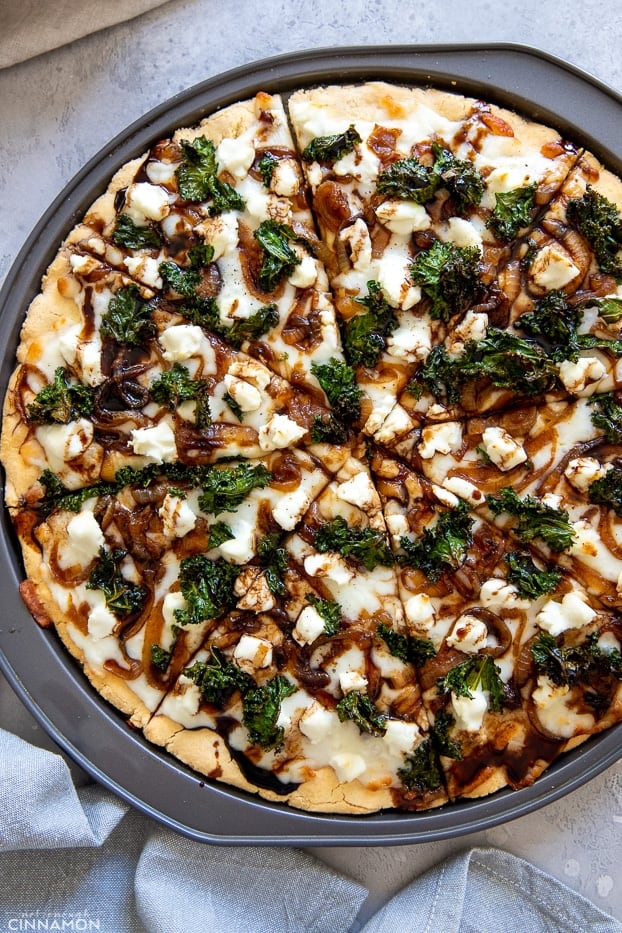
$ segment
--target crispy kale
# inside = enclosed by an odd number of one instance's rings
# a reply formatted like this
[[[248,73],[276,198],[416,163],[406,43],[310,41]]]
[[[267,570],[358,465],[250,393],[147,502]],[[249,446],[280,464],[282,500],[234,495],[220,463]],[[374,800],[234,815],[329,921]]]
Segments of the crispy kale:
[[[55,370],[53,382],[41,389],[27,408],[27,420],[31,423],[45,424],[56,423],[66,424],[81,417],[87,417],[92,412],[93,404],[93,391],[91,387],[78,383],[70,383],[68,371],[61,366]]]
[[[119,288],[110,300],[107,311],[103,314],[100,329],[102,336],[111,338],[122,344],[130,346],[141,346],[150,338],[155,335],[156,327],[151,317],[152,307],[150,303],[143,301],[136,285]]]
[[[324,634],[328,636],[334,636],[339,630],[342,623],[342,619],[341,608],[338,602],[321,598],[309,592],[306,597],[307,601],[314,607],[324,622]]]
[[[127,213],[122,213],[117,218],[111,238],[114,243],[118,246],[125,247],[132,249],[149,248],[158,248],[161,242],[161,238],[157,230],[152,225],[138,226]]]
[[[218,547],[226,541],[235,538],[231,529],[225,522],[219,521],[209,526],[208,549],[213,549]]]
[[[108,552],[102,547],[96,564],[90,574],[86,585],[88,589],[100,589],[104,594],[107,608],[120,619],[124,619],[139,612],[143,607],[147,594],[144,588],[127,580],[123,575],[120,568],[121,564],[127,553],[124,549],[116,548]]]
[[[493,212],[486,222],[487,227],[491,229],[496,238],[502,242],[508,242],[516,236],[520,229],[527,226],[531,221],[535,204],[536,182],[530,185],[514,189],[505,193],[499,193],[495,195],[496,203]]]
[[[449,191],[454,200],[458,214],[463,214],[467,208],[479,204],[485,189],[485,183],[481,174],[470,161],[457,159],[451,152],[437,143],[432,143],[432,151],[435,159],[433,171],[440,179],[440,185]]]
[[[224,325],[218,327],[216,333],[230,345],[238,350],[245,341],[257,340],[279,323],[279,316],[276,304],[271,303],[263,306],[246,318],[236,320],[230,328]]]
[[[316,414],[311,430],[311,439],[312,443],[329,443],[339,445],[347,442],[349,435],[349,431],[348,427],[331,413],[321,416]]]
[[[209,404],[209,383],[203,379],[192,379],[187,368],[179,363],[175,363],[171,369],[162,373],[160,377],[152,383],[149,390],[152,399],[160,405],[165,405],[172,410],[185,401],[196,400],[195,424],[201,429],[208,427],[211,423],[211,416]]]
[[[393,555],[382,533],[369,527],[359,529],[354,527],[350,527],[342,515],[320,525],[315,536],[315,548],[321,553],[335,551],[345,557],[351,557],[359,561],[369,571],[373,570],[377,565],[390,566],[394,563]]]
[[[617,323],[622,317],[622,299],[615,297],[607,297],[600,299],[596,299],[593,303],[599,308],[599,316],[608,324]]]
[[[486,377],[494,387],[513,389],[516,394],[529,396],[545,392],[555,385],[558,374],[557,368],[546,352],[536,341],[521,338],[497,328],[489,327],[485,338],[479,341],[469,341],[465,346],[464,353],[452,357],[442,345],[434,347],[423,365],[408,386],[409,391],[418,398],[425,387],[437,400],[450,403],[458,402],[464,384]]]
[[[289,225],[270,219],[262,222],[253,234],[263,252],[263,260],[259,275],[259,284],[265,292],[272,292],[284,278],[290,276],[301,260],[296,251],[290,245],[290,241],[302,244],[305,248],[310,249],[309,241],[296,233]]]
[[[428,168],[415,158],[406,158],[393,163],[388,169],[380,174],[377,185],[378,193],[423,204],[432,200],[439,188],[447,189],[454,199],[457,211],[460,215],[469,207],[480,203],[485,187],[483,177],[471,162],[457,159],[453,154],[438,143],[431,145],[435,163]]]
[[[262,177],[263,182],[266,188],[269,188],[271,183],[274,170],[279,161],[271,152],[266,152],[259,162],[257,167]]]
[[[386,349],[386,338],[394,331],[398,324],[394,310],[385,299],[379,283],[372,280],[367,283],[368,292],[367,297],[355,299],[368,309],[365,313],[350,318],[343,326],[343,342],[346,359],[353,366],[360,364],[370,367],[375,366],[379,356]]]
[[[233,662],[227,660],[218,648],[210,646],[210,657],[205,661],[197,661],[191,666],[186,668],[183,672],[185,676],[198,686],[205,701],[222,709],[237,689],[244,695],[254,686],[254,680]]]
[[[521,499],[512,487],[503,487],[497,495],[487,495],[487,503],[493,514],[498,515],[507,512],[518,520],[513,529],[522,541],[527,542],[539,537],[554,551],[559,552],[569,549],[572,545],[575,533],[566,510],[553,507],[544,503],[538,499],[528,495]]]
[[[604,273],[612,275],[618,280],[622,280],[622,262],[618,255],[622,245],[622,218],[616,205],[611,201],[588,185],[584,195],[579,199],[571,199],[567,206],[567,217],[590,243],[594,251],[600,270]]]
[[[469,698],[473,698],[473,690],[480,688],[489,693],[489,708],[494,711],[499,711],[503,708],[504,694],[504,685],[500,675],[500,670],[490,655],[472,655],[468,659],[449,670],[447,674],[437,679],[437,690],[439,694],[453,693],[457,696]]]
[[[159,273],[169,288],[181,296],[184,300],[176,305],[176,310],[191,322],[205,327],[222,336],[222,332],[227,332],[225,327],[221,322],[218,308],[214,296],[203,297],[198,293],[203,279],[203,271],[213,260],[213,248],[204,244],[190,249],[188,255],[191,264],[185,267],[180,266],[171,260],[159,264]]]
[[[254,465],[244,462],[232,467],[216,467],[211,469],[202,476],[201,481],[202,493],[199,499],[199,508],[208,514],[217,514],[223,511],[234,512],[254,488],[262,488],[269,484],[273,475],[261,464]]]
[[[337,713],[341,722],[351,720],[356,724],[360,732],[376,736],[381,736],[385,734],[387,717],[379,711],[368,695],[359,691],[353,690],[345,695],[336,706]]]
[[[356,381],[354,369],[350,366],[337,358],[333,357],[325,363],[320,364],[312,362],[311,369],[325,393],[331,406],[334,419],[345,428],[358,421],[360,414],[360,400],[363,394]]]
[[[282,700],[296,692],[297,687],[280,674],[258,687],[247,690],[243,700],[243,722],[249,733],[249,741],[253,744],[257,744],[267,750],[277,748],[283,743],[284,733],[283,727],[276,725],[279,715]]]
[[[481,253],[477,247],[457,247],[452,242],[443,243],[436,240],[430,248],[422,251],[417,255],[411,267],[411,276],[414,283],[421,286],[423,292],[431,301],[430,314],[432,318],[447,322],[455,314],[464,312],[482,293],[482,284],[479,276]]]
[[[511,551],[504,558],[508,566],[507,580],[516,587],[520,597],[534,600],[545,594],[553,592],[558,586],[562,577],[561,571],[557,568],[553,567],[543,570],[538,569],[529,554],[516,551]]]
[[[172,651],[164,649],[159,645],[152,643],[150,651],[151,663],[160,671],[166,671],[171,661],[172,655]]]
[[[582,349],[597,348],[608,350],[616,355],[622,355],[622,340],[613,340],[588,334],[579,334],[578,330],[583,319],[583,312],[577,307],[570,307],[564,294],[559,291],[551,291],[548,295],[537,303],[533,311],[521,315],[515,324],[531,337],[536,339],[553,361],[559,363],[565,360],[576,362]]]
[[[450,738],[449,733],[455,723],[454,719],[445,709],[440,709],[435,715],[434,724],[432,732],[437,749],[440,754],[453,759],[458,760],[462,760],[462,750],[460,744]]]
[[[604,432],[607,442],[611,444],[618,444],[622,443],[622,406],[619,405],[613,392],[593,397],[592,402],[598,406],[598,410],[594,411],[591,416],[592,423]]]
[[[306,146],[302,153],[302,159],[307,162],[317,161],[327,164],[332,164],[354,150],[355,145],[360,144],[362,139],[352,124],[345,132],[338,134],[316,137]]]
[[[573,685],[580,681],[588,685],[597,678],[611,677],[622,682],[622,654],[617,650],[602,650],[598,644],[598,634],[592,632],[582,644],[573,646],[562,646],[553,636],[546,632],[541,632],[531,645],[531,652],[538,672],[547,676],[557,686]]]
[[[50,513],[56,510],[65,510],[77,513],[88,499],[115,493],[118,488],[117,484],[103,481],[93,485],[74,490],[65,486],[56,474],[47,468],[40,476],[38,482],[43,487],[44,493],[36,503],[34,507],[43,517],[47,517]]]
[[[236,599],[233,588],[241,568],[221,560],[210,560],[206,555],[199,553],[182,559],[179,577],[181,593],[186,601],[186,607],[175,609],[174,614],[179,625],[193,625],[216,618],[235,604]]]
[[[265,535],[259,542],[257,548],[257,554],[260,564],[264,570],[264,575],[270,592],[276,596],[284,596],[288,593],[283,578],[288,566],[288,557],[287,552],[281,545],[281,535],[277,532]]]
[[[380,174],[377,183],[377,191],[390,197],[413,201],[418,204],[424,204],[432,200],[441,180],[439,175],[435,174],[433,170],[428,168],[415,158],[406,158],[395,162],[386,170]]]
[[[434,526],[425,530],[419,539],[414,541],[404,536],[399,541],[404,553],[398,557],[400,563],[420,569],[430,581],[435,582],[446,572],[452,572],[458,569],[465,561],[468,549],[473,542],[472,531],[473,519],[469,513],[469,507],[466,502],[461,502],[456,508],[442,512]]]
[[[622,469],[613,466],[608,469],[604,475],[590,484],[588,491],[588,495],[591,502],[605,506],[614,510],[617,515],[622,517]]]
[[[188,142],[184,140],[181,144],[183,152],[183,162],[176,171],[177,184],[181,197],[186,200],[198,202],[211,201],[208,211],[211,217],[230,210],[243,210],[245,206],[244,200],[232,186],[219,180],[217,176],[218,169],[214,143],[202,136]]]
[[[436,656],[436,649],[430,640],[400,633],[381,622],[377,627],[376,632],[385,642],[391,654],[404,662],[411,662],[417,667],[423,666],[427,660]]]
[[[442,785],[442,775],[434,748],[430,739],[426,738],[417,746],[413,752],[404,758],[405,766],[397,770],[397,775],[408,790],[423,793],[438,790]]]
[[[229,392],[225,392],[222,397],[223,401],[227,404],[230,409],[239,422],[239,423],[243,423],[244,417],[244,413],[241,407],[237,401],[231,396]]]

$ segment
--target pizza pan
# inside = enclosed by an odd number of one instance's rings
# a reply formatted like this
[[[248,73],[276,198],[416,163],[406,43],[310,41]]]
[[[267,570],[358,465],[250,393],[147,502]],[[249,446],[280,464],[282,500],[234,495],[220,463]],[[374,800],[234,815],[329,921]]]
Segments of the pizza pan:
[[[95,779],[145,813],[193,839],[220,844],[369,845],[428,842],[484,829],[526,814],[566,794],[597,775],[621,756],[622,724],[590,740],[557,761],[533,786],[516,791],[504,790],[482,800],[464,801],[424,813],[385,812],[364,817],[302,813],[208,781],[150,744],[91,688],[78,666],[61,645],[53,631],[38,628],[19,598],[18,585],[23,576],[19,547],[8,517],[4,512],[0,540],[0,583],[4,600],[0,613],[0,667],[24,703],[50,736]],[[0,321],[4,338],[0,361],[0,379],[3,396],[13,367],[21,323],[28,304],[40,289],[40,280],[63,238],[105,187],[116,169],[178,126],[195,123],[212,111],[262,91],[285,93],[301,86],[375,79],[445,89],[490,100],[556,127],[562,135],[590,149],[613,171],[622,175],[622,98],[590,76],[547,54],[522,46],[501,44],[489,46],[398,46],[321,49],[272,58],[240,67],[197,85],[157,107],[113,140],[70,182],[41,219],[20,252],[0,293]]]

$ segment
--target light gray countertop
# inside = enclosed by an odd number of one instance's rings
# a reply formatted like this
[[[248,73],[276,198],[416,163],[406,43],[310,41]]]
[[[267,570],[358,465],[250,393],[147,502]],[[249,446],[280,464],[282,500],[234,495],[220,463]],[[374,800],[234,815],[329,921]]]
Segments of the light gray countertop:
[[[0,230],[0,281],[5,275],[32,227],[63,186],[106,142],[155,105],[199,81],[239,65],[282,53],[306,48],[389,43],[404,44],[513,42],[532,45],[573,63],[621,93],[622,68],[618,37],[622,34],[622,7],[611,0],[569,0],[564,4],[527,0],[519,4],[502,4],[481,0],[420,0],[415,4],[406,0],[314,0],[312,4],[275,0],[260,5],[252,0],[172,0],[148,14],[0,72],[0,192],[4,206],[4,220]],[[529,860],[594,901],[600,907],[622,921],[622,890],[619,867],[622,862],[622,761],[586,786],[540,811],[493,829],[453,841],[406,846],[314,849],[317,856],[369,887],[368,913],[409,880],[450,853],[474,844],[495,845]],[[32,741],[52,746],[0,676],[0,724]]]

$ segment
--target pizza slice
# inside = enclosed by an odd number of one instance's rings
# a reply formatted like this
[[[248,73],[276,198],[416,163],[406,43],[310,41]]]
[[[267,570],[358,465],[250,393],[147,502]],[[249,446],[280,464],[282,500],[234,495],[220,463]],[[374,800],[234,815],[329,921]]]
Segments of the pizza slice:
[[[307,204],[299,164],[280,97],[260,92],[252,100],[236,103],[204,119],[197,127],[178,129],[171,139],[157,141],[146,155],[123,167],[69,238],[73,248],[95,256],[127,272],[141,285],[163,290],[187,319],[217,334],[226,343],[250,353],[282,377],[323,397],[312,367],[334,357],[342,360],[340,338],[314,223]]]
[[[29,608],[46,607],[41,619],[54,623],[64,643],[81,662],[98,690],[141,725],[160,702],[169,683],[174,679],[223,613],[232,608],[253,582],[246,566],[269,558],[272,539],[293,528],[330,478],[318,460],[302,450],[275,451],[262,459],[192,468],[180,463],[151,465],[141,469],[123,468],[112,482],[103,481],[77,489],[68,489],[49,470],[33,485],[14,514],[30,579],[22,592]]]
[[[507,297],[496,285],[497,270],[509,259],[512,240],[529,225],[558,188],[577,157],[576,150],[563,144],[555,131],[529,123],[509,112],[457,95],[371,82],[360,86],[315,88],[294,93],[288,103],[327,257],[330,280],[341,325],[346,360],[357,368],[357,379],[371,406],[364,425],[365,433],[375,434],[419,363],[459,325],[478,332],[489,316],[507,312]]]
[[[622,409],[618,398],[614,393],[516,408],[485,417],[430,424],[406,437],[395,449],[432,483],[464,501],[490,522],[495,522],[540,551],[546,557],[571,570],[586,589],[610,608],[620,605],[620,510],[616,489],[619,476],[617,464]]]
[[[529,786],[559,754],[621,718],[620,632],[616,615],[596,603],[568,570],[544,560],[524,542],[518,543],[473,511],[465,500],[454,497],[389,456],[376,455],[372,464],[399,569],[400,588],[409,634],[399,642],[392,634],[395,649],[420,655],[418,675],[450,798],[483,796],[508,785],[514,788]],[[554,657],[564,658],[563,670],[554,671]],[[570,674],[573,658],[578,666]]]
[[[155,463],[197,465],[235,456],[260,457],[304,439],[311,443],[315,423],[332,424],[335,415],[319,391],[314,395],[276,375],[272,370],[198,325],[188,323],[170,304],[91,257],[87,261],[65,249],[58,254],[47,274],[43,291],[33,302],[23,328],[18,367],[12,377],[4,407],[3,455],[7,474],[7,502],[15,504],[47,465],[67,487],[76,488],[102,480],[111,481],[122,466],[140,467]],[[339,462],[339,448],[319,444],[317,454]],[[326,368],[329,374],[340,371],[337,359]],[[346,441],[348,430],[345,426],[338,440]]]
[[[293,534],[276,543],[270,559],[257,566],[249,589],[187,667],[147,727],[146,735],[209,776],[223,768],[237,785],[305,809],[344,812],[366,812],[397,804],[411,810],[438,805],[446,799],[413,664],[389,651],[383,632],[402,637],[403,615],[378,500],[365,465],[353,455],[314,501]],[[226,676],[231,684],[226,696],[217,696],[212,686]]]

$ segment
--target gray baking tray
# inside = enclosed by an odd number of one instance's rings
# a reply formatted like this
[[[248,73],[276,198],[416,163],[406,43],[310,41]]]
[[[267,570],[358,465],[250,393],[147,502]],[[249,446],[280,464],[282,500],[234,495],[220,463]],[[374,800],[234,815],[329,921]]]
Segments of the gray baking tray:
[[[41,727],[93,778],[142,811],[175,830],[200,841],[222,844],[352,845],[413,843],[443,839],[487,828],[529,813],[585,784],[622,755],[622,724],[592,739],[559,760],[533,786],[516,791],[505,790],[483,800],[463,801],[427,813],[384,812],[364,817],[302,813],[208,781],[148,743],[93,690],[53,632],[36,626],[17,594],[23,574],[20,552],[8,515],[3,512],[0,545],[0,580],[3,602],[0,612],[0,668]],[[589,75],[540,51],[516,45],[501,44],[486,46],[399,46],[320,49],[272,58],[244,66],[208,80],[170,99],[130,126],[84,166],[44,214],[20,252],[0,292],[0,322],[4,339],[0,359],[0,380],[3,396],[13,366],[21,322],[30,301],[38,293],[42,276],[62,240],[122,164],[180,125],[193,124],[212,111],[263,90],[284,93],[304,85],[351,82],[379,78],[397,83],[436,87],[490,100],[556,127],[564,137],[591,149],[610,169],[622,175],[622,98]]]

